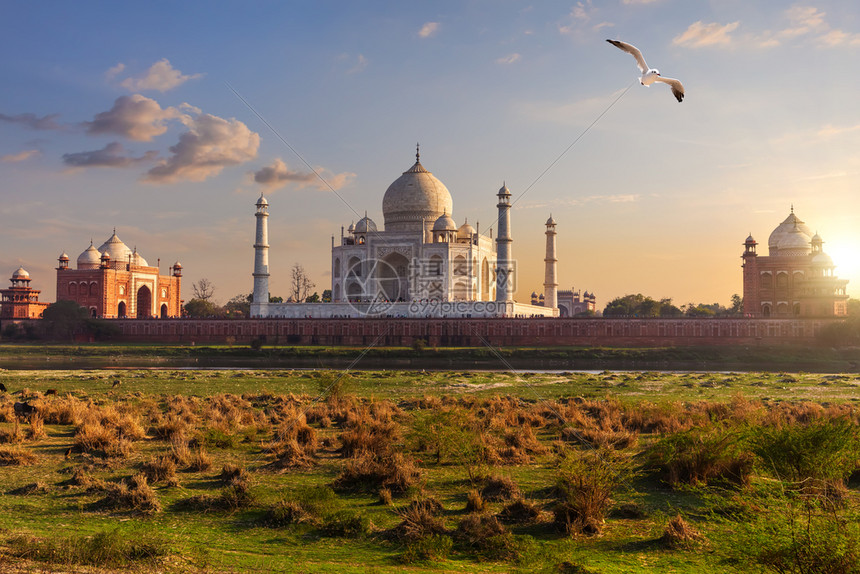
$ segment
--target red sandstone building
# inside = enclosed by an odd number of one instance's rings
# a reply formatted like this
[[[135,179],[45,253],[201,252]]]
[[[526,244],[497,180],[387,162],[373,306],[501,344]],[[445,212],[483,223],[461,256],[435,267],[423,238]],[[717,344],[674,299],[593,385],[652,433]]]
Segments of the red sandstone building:
[[[834,261],[823,251],[823,240],[795,215],[792,207],[791,213],[771,234],[768,241],[769,255],[759,256],[756,251],[757,243],[751,235],[745,240],[743,258],[744,315],[757,318],[821,318],[846,316],[848,296],[846,292],[847,280],[836,277]]]
[[[71,300],[88,309],[92,317],[123,318],[179,317],[181,313],[181,303],[180,294],[182,267],[178,262],[171,266],[169,275],[160,275],[158,266],[150,266],[136,249],[131,250],[119,239],[114,229],[113,235],[97,249],[92,243],[77,259],[76,269],[69,268],[69,257],[64,253],[60,256],[57,271],[57,300]]]
[[[10,288],[0,290],[0,296],[2,296],[2,307],[0,307],[0,319],[34,319],[41,318],[44,309],[50,304],[38,301],[40,290],[35,290],[30,287],[30,275],[22,266],[12,274]]]

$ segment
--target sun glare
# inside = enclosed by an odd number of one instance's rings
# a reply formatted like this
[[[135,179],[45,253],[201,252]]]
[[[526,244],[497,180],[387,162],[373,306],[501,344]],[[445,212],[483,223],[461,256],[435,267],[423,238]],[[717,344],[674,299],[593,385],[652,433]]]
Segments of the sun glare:
[[[853,297],[860,297],[860,238],[855,234],[834,237],[826,240],[822,250],[831,256],[836,267],[835,274],[841,278],[849,280],[847,288],[849,294]]]

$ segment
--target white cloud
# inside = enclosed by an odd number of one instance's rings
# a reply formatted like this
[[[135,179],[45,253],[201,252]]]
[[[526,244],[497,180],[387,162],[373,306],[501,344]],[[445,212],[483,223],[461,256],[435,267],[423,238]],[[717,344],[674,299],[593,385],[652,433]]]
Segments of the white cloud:
[[[184,116],[182,120],[190,130],[180,135],[178,143],[170,147],[172,155],[147,172],[144,181],[154,183],[172,183],[178,181],[201,181],[218,174],[226,167],[243,163],[254,159],[257,155],[260,142],[260,135],[250,130],[244,123],[235,119],[228,120],[208,114],[201,114],[196,117]]]
[[[673,39],[673,44],[694,47],[700,47],[718,45],[729,45],[732,41],[731,33],[740,25],[738,21],[723,25],[716,23],[705,23],[701,21],[697,21],[689,26],[687,30]]]
[[[63,154],[63,162],[68,166],[73,168],[90,167],[113,167],[122,168],[134,166],[141,163],[155,160],[157,156],[157,152],[153,151],[146,152],[143,156],[136,158],[126,155],[124,148],[119,142],[111,142],[100,150]]]
[[[349,74],[353,74],[358,73],[367,68],[368,62],[367,58],[361,54],[357,54],[355,65],[346,72]]]
[[[276,189],[293,182],[298,189],[310,187],[324,191],[330,189],[339,190],[355,178],[355,174],[347,172],[335,174],[324,168],[316,167],[316,173],[290,170],[288,166],[280,159],[276,159],[271,166],[264,167],[254,173],[254,181],[271,189]]]
[[[153,90],[164,92],[175,88],[192,79],[202,78],[202,74],[184,75],[178,70],[172,67],[169,61],[165,58],[155,63],[148,69],[146,73],[140,76],[127,78],[119,84],[130,91],[138,91]],[[114,71],[114,76],[124,70],[125,66],[121,63],[108,71],[109,74]]]
[[[106,79],[111,80],[113,79],[125,70],[125,64],[119,62],[117,65],[107,70],[105,74]]]
[[[31,113],[20,114],[13,116],[0,113],[0,121],[23,125],[32,129],[39,130],[61,130],[65,127],[55,122],[59,114],[52,114],[41,117],[41,118]]]
[[[130,96],[120,96],[109,111],[98,113],[91,122],[84,122],[87,133],[94,135],[107,134],[119,135],[134,141],[150,141],[155,137],[165,133],[167,129],[166,121],[172,119],[182,119],[183,115],[178,109],[170,107],[162,109],[157,101],[138,94]]]
[[[512,53],[512,54],[496,59],[496,63],[505,65],[509,64],[513,64],[521,59],[521,55],[518,53]]]
[[[596,11],[592,4],[592,0],[585,0],[585,2],[578,2],[572,8],[567,18],[567,22],[558,26],[559,32],[566,35],[573,34],[577,32],[588,25]]]
[[[423,25],[418,34],[422,38],[428,38],[434,36],[438,32],[439,26],[439,22],[428,22]]]
[[[0,162],[7,163],[14,163],[21,162],[41,154],[38,150],[25,150],[16,154],[12,154],[0,156]]]

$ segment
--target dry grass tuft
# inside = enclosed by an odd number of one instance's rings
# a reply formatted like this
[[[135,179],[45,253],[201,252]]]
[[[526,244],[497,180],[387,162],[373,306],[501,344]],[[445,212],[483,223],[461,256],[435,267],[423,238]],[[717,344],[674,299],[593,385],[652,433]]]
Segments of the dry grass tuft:
[[[513,502],[505,506],[498,515],[499,520],[507,524],[531,524],[538,521],[541,513],[539,507],[532,502],[524,499],[518,499]]]
[[[36,463],[37,457],[33,454],[27,451],[22,450],[18,448],[0,448],[0,466],[28,466]]]
[[[674,549],[687,548],[704,540],[703,536],[678,514],[667,523],[660,541],[664,546]]]
[[[465,509],[466,512],[481,512],[486,508],[486,504],[480,493],[476,490],[472,489],[467,493],[467,497]]]
[[[13,495],[28,495],[44,493],[48,491],[48,486],[44,482],[38,481],[37,482],[28,484],[15,489],[9,490],[6,494]]]
[[[480,494],[485,501],[492,502],[497,502],[508,501],[519,497],[521,493],[519,488],[515,481],[509,477],[494,475],[482,479],[483,487]]]
[[[95,504],[95,506],[115,510],[127,510],[143,514],[151,514],[161,511],[161,505],[153,489],[148,483],[146,476],[141,473],[133,476],[118,483],[105,483],[105,498]]]

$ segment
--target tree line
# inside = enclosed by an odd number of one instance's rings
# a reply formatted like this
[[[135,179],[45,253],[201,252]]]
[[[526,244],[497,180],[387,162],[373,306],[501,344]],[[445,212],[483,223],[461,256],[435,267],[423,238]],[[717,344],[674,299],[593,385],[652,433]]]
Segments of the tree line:
[[[640,294],[632,294],[616,298],[609,302],[604,309],[603,315],[607,317],[675,318],[684,317],[738,317],[743,315],[743,298],[737,294],[731,295],[731,307],[726,307],[717,303],[708,304],[704,303],[690,303],[679,306],[674,305],[671,298],[656,299]]]

